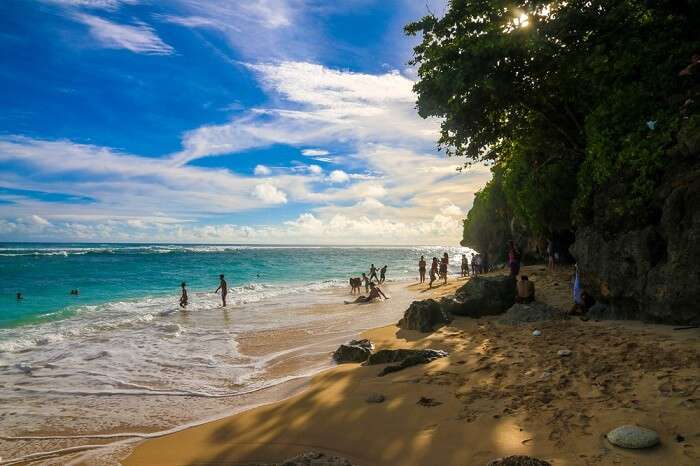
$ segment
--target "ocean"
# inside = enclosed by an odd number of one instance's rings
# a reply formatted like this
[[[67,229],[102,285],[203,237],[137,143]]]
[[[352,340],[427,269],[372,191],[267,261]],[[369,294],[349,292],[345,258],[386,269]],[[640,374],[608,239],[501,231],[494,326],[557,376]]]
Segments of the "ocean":
[[[87,444],[97,436],[119,434],[126,438],[138,438],[224,415],[264,401],[253,396],[301,380],[331,365],[329,354],[336,346],[364,330],[396,321],[413,298],[405,290],[406,283],[418,280],[417,261],[422,254],[428,259],[446,252],[452,257],[451,274],[458,273],[460,254],[473,252],[464,247],[318,247],[219,245],[117,244],[73,244],[0,243],[0,400],[1,458],[20,458]],[[388,266],[386,290],[392,295],[391,305],[345,306],[342,300],[350,298],[347,278],[367,272],[371,263]],[[219,296],[213,293],[223,272],[229,285],[228,307],[221,309]],[[180,282],[187,282],[190,304],[185,312],[178,309]],[[71,289],[79,289],[79,296],[70,295]]]

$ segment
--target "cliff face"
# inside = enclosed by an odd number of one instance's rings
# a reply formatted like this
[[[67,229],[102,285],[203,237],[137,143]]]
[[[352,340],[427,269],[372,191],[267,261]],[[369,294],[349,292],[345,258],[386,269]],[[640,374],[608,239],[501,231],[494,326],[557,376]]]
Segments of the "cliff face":
[[[694,170],[674,177],[659,190],[661,216],[658,224],[612,236],[594,226],[578,229],[576,236],[576,241],[571,250],[578,262],[582,286],[598,299],[609,304],[611,317],[634,318],[648,321],[683,324],[700,321],[700,170],[695,163]]]

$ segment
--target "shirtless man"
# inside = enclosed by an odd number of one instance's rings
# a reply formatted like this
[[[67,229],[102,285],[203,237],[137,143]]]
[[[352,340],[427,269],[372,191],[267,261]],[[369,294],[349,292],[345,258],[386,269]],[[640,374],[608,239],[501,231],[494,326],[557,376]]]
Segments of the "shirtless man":
[[[215,293],[217,293],[221,289],[222,307],[226,307],[226,299],[228,287],[227,289],[227,283],[224,278],[224,277],[223,273],[219,276],[220,280],[220,284],[218,288],[216,289]]]
[[[368,296],[359,296],[356,300],[352,301],[345,301],[345,304],[364,303],[370,302],[381,297],[385,299],[389,299],[374,283],[370,282],[370,292]]]
[[[369,272],[369,281],[371,282],[373,278],[377,280],[378,283],[379,281],[379,279],[377,275],[377,270],[373,263],[371,266]]]
[[[183,282],[181,284],[182,292],[179,304],[181,308],[185,309],[188,303],[188,295],[186,289],[186,284],[187,283]]]
[[[517,282],[516,287],[516,302],[525,304],[533,302],[535,299],[535,286],[533,282],[529,281],[528,276],[525,275],[521,275],[521,280]]]

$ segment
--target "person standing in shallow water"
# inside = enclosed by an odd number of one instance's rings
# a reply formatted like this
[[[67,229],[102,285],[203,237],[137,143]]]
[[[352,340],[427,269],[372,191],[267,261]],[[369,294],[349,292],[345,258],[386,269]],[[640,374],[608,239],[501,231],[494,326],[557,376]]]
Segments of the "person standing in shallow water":
[[[377,270],[373,263],[371,264],[369,272],[369,280],[371,283],[372,279],[378,280],[376,281],[379,282],[379,279],[377,275]]]
[[[380,276],[379,283],[382,284],[385,282],[386,276],[387,265],[384,265],[380,270]]]
[[[218,288],[216,289],[215,293],[217,293],[221,289],[222,307],[226,307],[226,299],[228,287],[227,289],[227,283],[224,278],[224,277],[223,273],[219,276],[220,280],[220,284]]]
[[[421,284],[425,282],[426,266],[426,262],[424,256],[421,256],[420,260],[419,261],[419,272],[420,282]]]
[[[181,284],[182,292],[179,304],[181,308],[185,309],[188,304],[188,295],[186,289],[186,284],[187,283],[183,282]]]

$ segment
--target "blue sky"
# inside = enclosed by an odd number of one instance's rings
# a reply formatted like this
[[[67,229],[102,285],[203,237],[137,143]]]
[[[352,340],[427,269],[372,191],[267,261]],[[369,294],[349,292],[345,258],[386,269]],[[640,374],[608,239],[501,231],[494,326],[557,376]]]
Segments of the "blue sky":
[[[402,35],[403,24],[426,13],[424,0],[248,0],[4,0],[0,6],[0,238],[5,241],[154,241],[179,242],[415,244],[455,243],[460,238],[460,221],[489,174],[483,168],[457,173],[458,160],[445,159],[436,150],[439,121],[421,119],[415,114],[412,86],[416,72],[407,66],[415,40]],[[438,13],[444,8],[439,0],[428,6]]]

